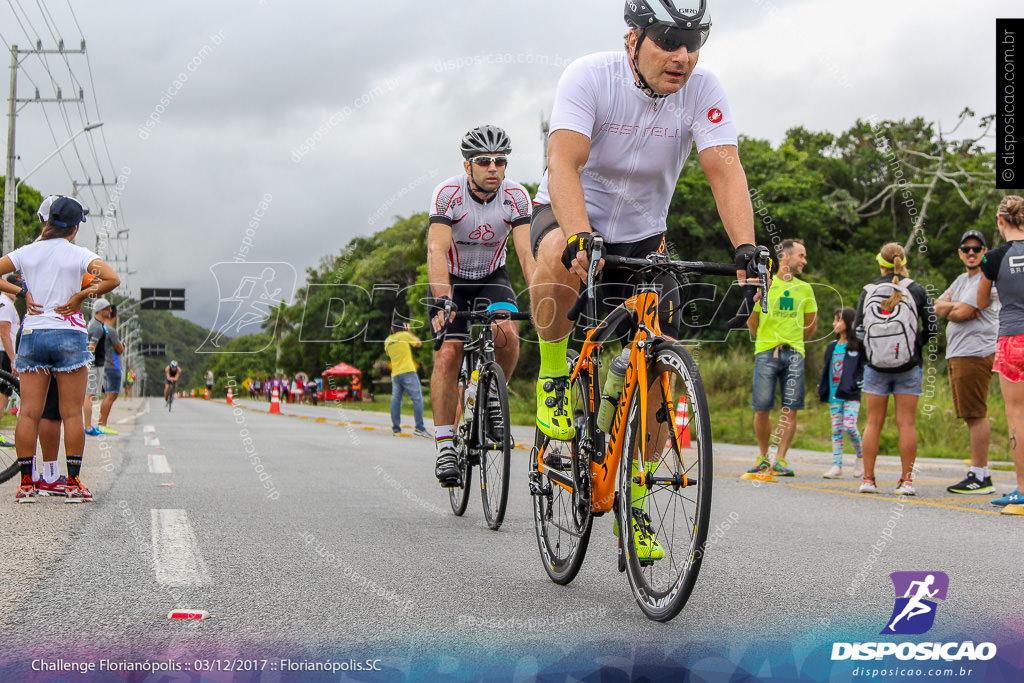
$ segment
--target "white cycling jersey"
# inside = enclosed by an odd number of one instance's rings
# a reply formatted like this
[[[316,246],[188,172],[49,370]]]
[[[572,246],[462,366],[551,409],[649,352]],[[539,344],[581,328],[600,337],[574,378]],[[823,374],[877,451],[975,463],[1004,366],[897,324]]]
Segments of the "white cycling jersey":
[[[636,85],[625,51],[592,54],[572,62],[559,80],[549,130],[571,130],[590,137],[591,150],[581,178],[588,215],[593,228],[613,243],[638,241],[665,231],[669,205],[684,163],[695,141],[698,152],[716,145],[737,145],[737,133],[726,96],[718,79],[703,67],[696,67],[684,87],[672,96],[656,99],[646,96]],[[545,172],[536,199],[536,204],[549,204],[548,176]]]
[[[532,209],[529,194],[523,186],[506,178],[499,186],[496,195],[485,204],[469,190],[468,175],[461,174],[444,181],[434,190],[430,211],[430,222],[444,223],[452,228],[452,243],[447,256],[449,273],[465,279],[478,280],[491,274],[505,263],[508,237],[514,227],[529,223]]]

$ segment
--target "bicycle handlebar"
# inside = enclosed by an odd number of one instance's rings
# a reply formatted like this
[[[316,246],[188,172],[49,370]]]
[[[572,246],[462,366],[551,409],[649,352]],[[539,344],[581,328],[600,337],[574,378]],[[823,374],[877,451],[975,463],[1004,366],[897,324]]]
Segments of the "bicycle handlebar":
[[[496,310],[455,311],[455,320],[467,320],[484,324],[488,324],[496,322],[500,320],[512,320],[521,321],[530,319],[530,314],[526,312],[503,310]],[[450,323],[446,322],[444,326],[438,335],[434,340],[434,350],[436,351],[440,349],[447,335],[447,329]]]
[[[735,264],[697,261],[671,261],[666,254],[653,253],[644,258],[635,258],[612,255],[604,255],[605,266],[621,267],[641,272],[655,270],[671,271],[677,274],[693,273],[697,274],[735,276],[737,271]],[[568,313],[567,318],[571,321],[576,322],[588,302],[595,300],[595,281],[597,274],[597,268],[603,249],[603,238],[595,236],[592,241],[592,249],[587,283]],[[762,311],[767,313],[767,295],[769,272],[771,260],[767,248],[759,247],[756,257],[756,264],[759,280],[758,286],[762,293],[761,301]]]

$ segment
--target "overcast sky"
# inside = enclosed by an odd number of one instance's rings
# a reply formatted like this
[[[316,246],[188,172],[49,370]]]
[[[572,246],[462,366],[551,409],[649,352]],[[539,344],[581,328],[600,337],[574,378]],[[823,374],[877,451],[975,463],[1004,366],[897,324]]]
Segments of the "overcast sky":
[[[7,44],[52,46],[60,36],[71,49],[85,38],[89,56],[48,57],[49,76],[38,58],[27,58],[17,96],[53,97],[55,83],[67,98],[77,91],[69,70],[85,89],[86,106],[46,104],[24,104],[17,119],[17,176],[25,175],[88,120],[103,120],[103,128],[84,134],[26,181],[44,193],[71,193],[71,181],[122,181],[119,186],[79,192],[92,210],[118,208],[116,228],[131,230],[110,248],[112,256],[127,253],[130,294],[145,286],[185,287],[189,298],[185,317],[207,327],[213,323],[219,294],[209,266],[235,257],[252,223],[248,261],[289,262],[301,276],[325,254],[339,252],[351,238],[386,228],[393,216],[426,210],[434,184],[462,170],[458,141],[470,127],[490,122],[508,129],[515,150],[507,175],[517,181],[538,182],[542,171],[541,115],[550,111],[556,83],[567,61],[592,52],[622,49],[622,0],[521,0],[515,3],[483,3],[238,0],[158,2],[81,0],[72,3],[78,26],[65,0],[21,1],[0,9],[0,31]],[[924,117],[950,128],[965,105],[982,115],[995,112],[995,18],[1022,15],[1020,0],[992,0],[954,11],[933,0],[839,4],[820,0],[719,0],[712,3],[713,29],[699,59],[724,83],[740,133],[778,143],[791,126],[840,132],[860,118]],[[96,216],[77,241],[94,248]]]

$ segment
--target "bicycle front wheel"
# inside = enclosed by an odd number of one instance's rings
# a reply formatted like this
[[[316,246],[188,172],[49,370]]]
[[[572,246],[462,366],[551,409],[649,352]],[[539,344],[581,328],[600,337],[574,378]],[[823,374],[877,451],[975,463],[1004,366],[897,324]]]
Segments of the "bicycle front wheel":
[[[20,471],[16,452],[13,446],[0,446],[0,483],[7,481]],[[20,382],[15,376],[0,370],[0,392],[10,397],[20,396]],[[6,410],[7,405],[0,406],[0,411]],[[13,437],[4,441],[13,443]]]
[[[481,430],[480,482],[483,510],[488,526],[493,530],[499,529],[504,519],[508,495],[511,448],[511,439],[507,388],[503,371],[497,363],[489,363],[481,373],[478,386],[477,417]]]
[[[626,552],[626,569],[632,591],[641,609],[650,619],[665,622],[676,616],[688,600],[698,575],[704,553],[710,515],[713,468],[710,420],[706,394],[696,365],[688,351],[678,343],[668,343],[657,347],[647,369],[648,387],[637,387],[628,410],[619,477],[618,519]],[[640,421],[642,412],[646,414],[647,434],[641,434]]]
[[[553,582],[563,585],[570,583],[579,572],[587,550],[592,527],[592,483],[589,453],[584,446],[592,440],[590,412],[587,401],[589,373],[583,370],[571,388],[571,407],[577,434],[571,442],[551,441],[538,430],[530,467],[530,485],[534,506],[535,525],[539,548],[546,571]],[[570,370],[578,361],[578,354],[570,349],[569,356]]]

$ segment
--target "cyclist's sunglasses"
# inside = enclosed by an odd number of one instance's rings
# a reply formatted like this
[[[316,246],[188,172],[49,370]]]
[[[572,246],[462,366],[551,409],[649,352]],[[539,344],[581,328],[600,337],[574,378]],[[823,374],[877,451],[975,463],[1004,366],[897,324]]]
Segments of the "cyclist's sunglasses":
[[[479,156],[473,157],[470,161],[479,167],[483,168],[487,168],[493,163],[499,168],[505,167],[508,162],[508,157],[504,155],[498,156]]]
[[[645,35],[659,48],[668,52],[674,52],[684,45],[688,52],[694,52],[700,49],[708,37],[709,29],[684,29],[679,27],[661,24],[645,29]]]
[[[960,251],[965,254],[970,253],[982,253],[986,248],[982,246],[961,246]]]

